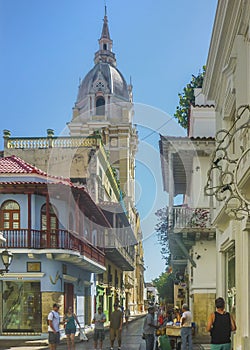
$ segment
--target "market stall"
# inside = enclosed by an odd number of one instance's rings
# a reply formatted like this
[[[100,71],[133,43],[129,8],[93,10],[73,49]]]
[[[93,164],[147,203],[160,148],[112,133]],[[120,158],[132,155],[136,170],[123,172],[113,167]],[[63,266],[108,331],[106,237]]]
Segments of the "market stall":
[[[181,327],[176,325],[167,325],[166,328],[166,333],[169,337],[172,348],[179,350],[181,349]]]

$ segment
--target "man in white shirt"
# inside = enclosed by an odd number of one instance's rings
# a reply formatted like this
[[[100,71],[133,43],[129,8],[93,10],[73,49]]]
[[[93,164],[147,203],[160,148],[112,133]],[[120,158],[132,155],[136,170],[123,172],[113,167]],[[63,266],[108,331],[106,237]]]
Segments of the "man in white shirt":
[[[106,321],[106,317],[102,310],[102,307],[100,306],[99,305],[98,310],[97,314],[96,312],[92,321],[95,325],[94,334],[94,349],[97,350],[97,347],[98,341],[99,339],[100,350],[102,349],[103,341],[105,339],[104,324]]]
[[[192,315],[187,304],[183,304],[182,307],[182,315],[180,325],[181,323],[181,337],[182,345],[181,349],[184,350],[192,350]]]
[[[60,333],[59,329],[60,321],[60,316],[58,312],[59,308],[59,305],[55,303],[54,305],[53,303],[53,309],[48,315],[48,339],[50,350],[56,350],[56,348],[60,341]]]
[[[155,310],[156,309],[152,306],[151,305],[148,309],[148,313],[145,318],[144,320],[143,329],[144,336],[146,343],[146,350],[152,350],[154,349],[155,333],[155,329],[157,329],[160,327],[156,325],[155,324],[154,316]]]

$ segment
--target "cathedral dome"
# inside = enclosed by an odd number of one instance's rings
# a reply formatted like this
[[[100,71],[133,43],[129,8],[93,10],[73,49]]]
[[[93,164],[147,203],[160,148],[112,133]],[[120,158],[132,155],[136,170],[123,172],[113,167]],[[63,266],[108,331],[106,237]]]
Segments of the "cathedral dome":
[[[99,91],[106,93],[111,94],[125,101],[129,101],[129,96],[128,87],[126,82],[123,76],[119,70],[115,67],[109,63],[103,62],[99,62],[92,68],[82,81],[79,87],[77,102],[78,103],[86,98],[90,94],[94,94]]]

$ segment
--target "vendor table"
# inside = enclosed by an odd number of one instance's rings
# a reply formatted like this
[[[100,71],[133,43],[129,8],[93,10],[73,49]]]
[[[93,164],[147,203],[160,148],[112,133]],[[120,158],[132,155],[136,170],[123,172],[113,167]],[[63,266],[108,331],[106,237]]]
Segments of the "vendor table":
[[[166,328],[166,334],[169,336],[171,344],[172,344],[171,339],[175,340],[174,341],[175,350],[176,349],[180,349],[181,339],[181,327],[179,326],[171,325],[173,326],[167,325]],[[178,341],[179,339],[179,343]]]

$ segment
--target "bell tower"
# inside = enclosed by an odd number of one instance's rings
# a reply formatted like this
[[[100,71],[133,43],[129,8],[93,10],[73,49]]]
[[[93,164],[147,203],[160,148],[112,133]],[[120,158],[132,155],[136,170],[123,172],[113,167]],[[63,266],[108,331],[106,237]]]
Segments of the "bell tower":
[[[104,145],[110,156],[109,160],[112,166],[115,170],[120,183],[120,188],[124,195],[124,201],[129,208],[134,207],[135,199],[135,187],[134,183],[135,175],[135,155],[137,150],[138,138],[136,130],[132,123],[133,115],[132,84],[128,84],[120,71],[118,70],[115,55],[113,52],[113,42],[110,36],[106,6],[101,35],[99,42],[99,49],[94,56],[94,66],[86,75],[79,85],[77,99],[73,108],[72,120],[68,125],[71,136],[88,136],[98,131],[102,135]]]
[[[103,22],[103,26],[102,30],[101,37],[99,40],[99,49],[95,54],[94,63],[96,64],[100,62],[107,62],[112,65],[116,67],[116,62],[115,55],[112,51],[113,42],[110,37],[108,23],[107,12],[106,5],[105,8],[105,14]]]

